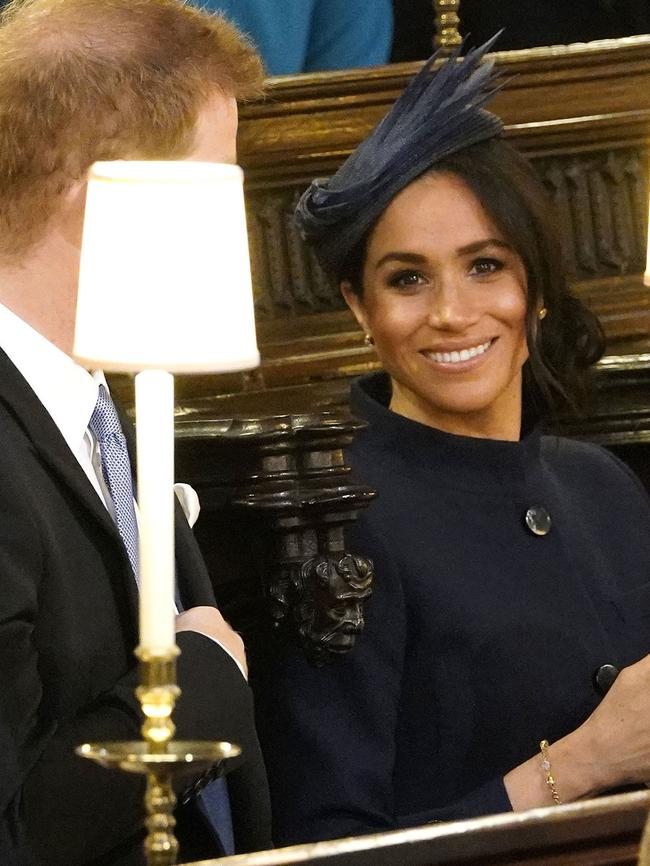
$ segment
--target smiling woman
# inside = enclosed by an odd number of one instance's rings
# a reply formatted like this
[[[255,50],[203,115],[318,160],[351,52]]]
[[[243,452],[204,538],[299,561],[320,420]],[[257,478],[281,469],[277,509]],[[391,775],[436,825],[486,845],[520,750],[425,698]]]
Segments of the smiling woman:
[[[545,190],[527,161],[504,140],[495,137],[460,150],[444,158],[396,195],[374,225],[346,254],[338,273],[346,299],[366,332],[371,332],[362,315],[371,298],[364,286],[371,287],[373,250],[384,241],[390,249],[378,255],[375,270],[390,265],[397,271],[406,271],[397,279],[427,283],[423,267],[436,265],[429,255],[442,256],[445,240],[457,266],[465,269],[468,285],[502,286],[509,276],[518,281],[524,306],[523,321],[526,357],[521,358],[522,376],[527,405],[542,415],[581,408],[587,395],[591,365],[603,354],[603,336],[597,319],[569,291],[552,209]],[[468,430],[469,435],[489,435],[494,438],[519,439],[519,427],[516,421],[513,435]],[[452,322],[441,326],[453,351],[453,334],[460,327]],[[462,432],[457,417],[450,428],[441,418],[434,425],[453,432]],[[394,393],[400,391],[399,376],[394,377]],[[422,243],[422,252],[413,249],[416,242]],[[383,353],[379,352],[387,370],[391,372]],[[460,304],[468,314],[472,306]],[[488,294],[494,303],[495,288]]]
[[[346,455],[355,473],[380,494],[351,530],[345,547],[374,559],[375,584],[359,646],[337,665],[316,671],[289,648],[271,673],[271,701],[261,688],[258,701],[273,799],[276,841],[285,843],[355,834],[572,800],[650,779],[650,629],[650,503],[640,483],[606,450],[541,433],[540,415],[580,402],[588,369],[603,350],[598,321],[569,293],[545,193],[527,162],[499,138],[502,124],[482,107],[494,85],[480,52],[420,72],[385,118],[332,179],[314,181],[298,207],[299,222],[323,263],[338,275],[345,298],[376,349],[385,372],[363,377],[352,386],[352,411],[369,424]],[[606,696],[601,671],[610,665],[621,672]]]
[[[453,433],[517,441],[521,426],[521,371],[528,354],[525,330],[526,300],[526,274],[520,257],[501,236],[465,183],[453,174],[426,175],[401,191],[381,216],[370,238],[363,273],[363,296],[356,294],[348,284],[344,285],[345,297],[365,331],[372,335],[378,353],[392,381],[391,410],[413,420]]]

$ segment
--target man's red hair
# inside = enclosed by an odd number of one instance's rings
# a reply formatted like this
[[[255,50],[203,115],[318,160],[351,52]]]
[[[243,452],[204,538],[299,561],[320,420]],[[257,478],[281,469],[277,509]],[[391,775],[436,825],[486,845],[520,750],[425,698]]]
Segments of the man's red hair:
[[[180,158],[188,152],[198,112],[215,91],[244,100],[260,94],[263,75],[261,62],[249,42],[221,17],[206,13],[177,0],[14,0],[5,9],[0,20],[0,256],[17,257],[38,240],[56,208],[60,197],[73,183],[83,177],[93,161],[126,158]]]

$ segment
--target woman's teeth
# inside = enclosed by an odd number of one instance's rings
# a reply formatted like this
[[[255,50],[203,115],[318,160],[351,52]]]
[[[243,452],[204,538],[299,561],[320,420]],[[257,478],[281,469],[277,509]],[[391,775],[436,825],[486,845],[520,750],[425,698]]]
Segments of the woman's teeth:
[[[491,340],[482,344],[469,348],[458,351],[444,352],[425,352],[426,357],[438,363],[457,363],[465,361],[484,353],[490,346],[492,341]]]

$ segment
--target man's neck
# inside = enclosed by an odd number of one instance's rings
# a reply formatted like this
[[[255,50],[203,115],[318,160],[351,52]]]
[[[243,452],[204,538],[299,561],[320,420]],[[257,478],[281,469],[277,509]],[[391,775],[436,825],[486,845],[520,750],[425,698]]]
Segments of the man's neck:
[[[79,259],[79,247],[70,243],[57,231],[51,230],[17,262],[0,261],[0,302],[64,352],[71,354],[73,341]]]

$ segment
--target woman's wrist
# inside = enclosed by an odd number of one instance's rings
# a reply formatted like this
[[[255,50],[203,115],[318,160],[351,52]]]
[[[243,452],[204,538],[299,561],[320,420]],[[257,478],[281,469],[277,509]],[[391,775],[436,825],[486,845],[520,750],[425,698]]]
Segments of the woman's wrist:
[[[557,788],[563,802],[570,802],[594,794],[604,786],[601,776],[602,765],[599,765],[599,756],[591,740],[589,728],[583,725],[565,737],[550,745],[548,751]]]
[[[504,785],[514,811],[518,811],[543,806],[550,806],[557,802],[553,795],[554,790],[561,803],[568,803],[594,793],[603,786],[598,770],[597,757],[592,748],[589,729],[583,726],[575,731],[545,748],[545,755],[540,751],[527,761],[510,771],[504,778]],[[549,785],[548,776],[553,778],[553,784]]]

